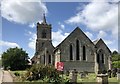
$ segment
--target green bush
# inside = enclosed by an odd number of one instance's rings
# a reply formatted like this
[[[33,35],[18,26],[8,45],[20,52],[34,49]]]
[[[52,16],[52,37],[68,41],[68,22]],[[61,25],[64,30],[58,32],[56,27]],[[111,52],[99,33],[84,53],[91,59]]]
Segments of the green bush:
[[[112,64],[113,68],[120,68],[120,61],[116,61],[112,62]]]
[[[38,79],[43,80],[43,82],[62,82],[62,78],[60,76],[60,72],[56,70],[53,66],[49,65],[45,66],[41,64],[36,64],[34,65],[29,69],[25,75],[24,79],[25,77],[25,80],[33,81],[31,80],[40,80]]]
[[[112,56],[112,61],[116,61],[120,60],[120,54],[117,54]]]

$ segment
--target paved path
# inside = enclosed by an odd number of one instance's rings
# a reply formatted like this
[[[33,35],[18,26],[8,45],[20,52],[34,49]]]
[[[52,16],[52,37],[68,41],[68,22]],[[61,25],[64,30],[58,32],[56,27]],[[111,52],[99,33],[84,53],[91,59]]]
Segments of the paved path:
[[[13,82],[13,78],[12,77],[8,71],[3,71],[3,78],[2,82]]]
[[[0,68],[0,84],[2,83],[3,72]]]

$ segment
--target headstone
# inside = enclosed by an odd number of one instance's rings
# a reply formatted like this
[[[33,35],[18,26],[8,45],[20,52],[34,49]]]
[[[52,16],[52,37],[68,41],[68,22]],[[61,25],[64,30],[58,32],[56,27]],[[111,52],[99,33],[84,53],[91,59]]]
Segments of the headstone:
[[[97,74],[101,74],[103,72],[99,70],[97,73]]]
[[[82,72],[86,74],[84,75],[88,75],[88,71],[87,71]]]
[[[66,76],[69,76],[70,72],[68,71],[66,71]]]
[[[117,73],[117,80],[120,80],[120,68],[118,68]]]
[[[107,72],[108,71],[104,70],[103,69],[102,74],[106,74]]]
[[[85,78],[86,76],[86,74],[84,73],[80,73],[80,78]]]
[[[117,80],[120,80],[120,73],[117,73]]]
[[[97,76],[97,80],[98,84],[108,84],[108,75],[106,74],[98,74]]]
[[[70,82],[75,82],[73,83],[77,82],[77,72],[75,68],[71,73],[70,71]]]
[[[108,70],[108,77],[111,78],[111,70]]]
[[[116,77],[117,73],[116,75],[117,72],[117,69],[115,68],[113,68],[112,71],[112,76],[115,77]]]

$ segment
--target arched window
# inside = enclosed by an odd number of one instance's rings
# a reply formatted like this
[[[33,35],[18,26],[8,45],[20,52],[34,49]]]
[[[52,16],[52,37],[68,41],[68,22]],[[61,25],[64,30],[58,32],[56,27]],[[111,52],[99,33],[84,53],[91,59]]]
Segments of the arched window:
[[[101,56],[102,60],[102,63],[104,63],[104,54],[102,52],[102,58]]]
[[[49,55],[48,62],[50,65],[51,63],[51,55]]]
[[[70,52],[69,50],[70,56],[70,60],[73,60],[73,51],[71,43],[70,45]]]
[[[46,58],[44,54],[43,57],[44,61],[43,59],[44,62],[43,62],[45,65],[45,60]]]
[[[43,41],[41,46],[43,47],[45,43]]]
[[[100,57],[98,53],[97,56],[97,63],[99,63]]]
[[[76,40],[76,60],[79,60],[79,40]]]
[[[99,59],[98,60],[100,61],[97,63],[104,63],[105,59],[104,61],[104,52],[101,48],[97,53],[99,54]],[[98,58],[98,56],[96,57]]]
[[[46,38],[46,31],[44,29],[42,33],[42,38]]]
[[[83,46],[83,60],[86,60],[86,48],[87,47]]]

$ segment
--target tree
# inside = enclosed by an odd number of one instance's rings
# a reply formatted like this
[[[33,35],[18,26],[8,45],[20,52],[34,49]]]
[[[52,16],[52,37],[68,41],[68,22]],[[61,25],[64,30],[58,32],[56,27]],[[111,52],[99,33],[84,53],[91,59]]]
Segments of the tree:
[[[28,54],[25,52],[27,51],[25,51],[21,48],[15,47],[17,48],[10,48],[5,52],[3,52],[2,57],[2,64],[6,70],[8,68],[12,70],[20,70],[25,69],[27,64],[28,64],[28,60],[27,62],[28,58]]]
[[[120,59],[120,55],[117,51],[113,51],[112,56],[112,61],[119,61]]]
[[[113,68],[120,68],[120,55],[117,51],[113,51],[112,56],[112,64]]]
[[[112,52],[112,55],[115,55],[119,53],[115,50],[115,51]]]

